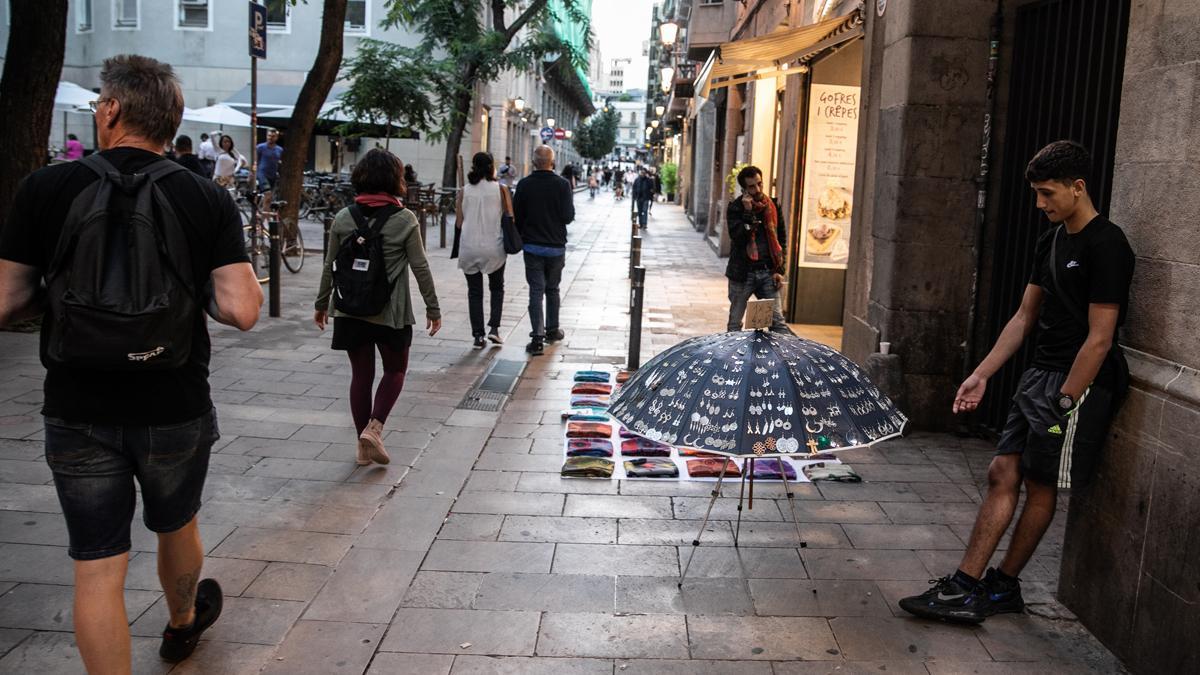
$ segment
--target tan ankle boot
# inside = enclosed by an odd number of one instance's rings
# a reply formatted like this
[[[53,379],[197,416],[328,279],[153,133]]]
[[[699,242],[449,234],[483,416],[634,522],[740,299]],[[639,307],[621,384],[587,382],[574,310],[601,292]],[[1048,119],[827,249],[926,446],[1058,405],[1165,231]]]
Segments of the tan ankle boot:
[[[359,438],[360,449],[365,448],[366,457],[371,461],[381,464],[388,464],[391,459],[384,448],[382,439],[383,425],[379,420],[371,419]]]
[[[356,459],[356,464],[360,466],[368,465],[371,463],[366,442],[360,437],[357,442]]]

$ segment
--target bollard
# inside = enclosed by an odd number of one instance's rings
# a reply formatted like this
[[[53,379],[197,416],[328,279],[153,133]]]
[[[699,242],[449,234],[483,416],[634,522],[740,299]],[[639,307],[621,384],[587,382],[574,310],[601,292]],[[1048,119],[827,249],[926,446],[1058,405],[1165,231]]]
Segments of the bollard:
[[[280,266],[281,260],[279,224],[277,214],[270,214],[268,223],[269,243],[269,271],[270,275],[269,284],[269,316],[274,318],[281,317],[280,303]]]
[[[633,275],[631,285],[629,352],[627,362],[627,370],[637,370],[640,366],[640,355],[642,320],[642,311],[644,296],[645,268],[639,265],[633,269]]]
[[[630,255],[630,264],[629,275],[632,280],[635,268],[641,265],[642,251],[642,237],[638,235],[632,236]]]

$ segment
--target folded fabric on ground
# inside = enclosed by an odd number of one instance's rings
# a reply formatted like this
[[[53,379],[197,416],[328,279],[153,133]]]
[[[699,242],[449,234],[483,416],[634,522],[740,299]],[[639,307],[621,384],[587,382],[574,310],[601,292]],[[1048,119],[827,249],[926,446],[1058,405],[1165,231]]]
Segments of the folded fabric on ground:
[[[780,480],[780,465],[782,461],[783,470],[786,475],[788,480],[795,480],[797,476],[795,469],[790,463],[777,459],[766,458],[762,459],[750,460],[753,466],[753,470],[752,474],[755,479],[768,480]]]
[[[622,370],[617,373],[616,380],[617,384],[624,384],[632,375],[632,371]]]
[[[630,439],[643,438],[634,432],[623,426],[621,426],[619,432],[620,437],[624,439]]]
[[[672,447],[668,445],[643,438],[632,438],[621,441],[621,454],[629,456],[652,457],[669,457],[671,453]]]
[[[587,370],[576,371],[574,378],[574,382],[596,382],[605,383],[609,382],[611,378],[611,374],[603,371]]]
[[[562,410],[561,418],[565,420],[573,416],[579,415],[604,416],[605,420],[608,419],[606,407],[601,406],[578,406]]]
[[[572,395],[570,401],[571,407],[593,407],[608,408],[610,396],[588,395]]]
[[[685,457],[721,457],[719,454],[689,447],[681,447],[679,450],[679,455]]]
[[[594,477],[611,478],[614,468],[614,462],[608,459],[593,457],[570,457],[565,462],[561,470],[561,475],[569,477]]]
[[[811,481],[860,482],[862,481],[861,477],[852,470],[848,465],[838,463],[836,464],[818,463],[808,465],[803,468],[805,474]]]
[[[623,462],[627,476],[638,478],[675,478],[679,476],[678,468],[674,462],[663,459],[642,458]]]
[[[599,438],[570,438],[567,442],[567,456],[572,457],[580,456],[603,457],[611,457],[613,454],[613,447],[610,440]]]
[[[577,422],[568,422],[566,434],[566,438],[600,438],[607,439],[611,437],[612,432],[612,428],[611,424],[596,422]]]
[[[692,459],[687,461],[687,468],[689,476],[694,478],[705,477],[719,477],[722,472],[722,467],[725,466],[725,477],[740,477],[741,473],[737,465],[731,460],[720,458],[706,458],[704,459]]]
[[[572,388],[571,394],[578,395],[610,395],[612,392],[612,385],[605,383],[584,382],[575,384]]]
[[[583,414],[572,414],[567,419],[568,422],[578,421],[589,422],[608,422],[610,418],[606,415],[602,414],[587,413]]]

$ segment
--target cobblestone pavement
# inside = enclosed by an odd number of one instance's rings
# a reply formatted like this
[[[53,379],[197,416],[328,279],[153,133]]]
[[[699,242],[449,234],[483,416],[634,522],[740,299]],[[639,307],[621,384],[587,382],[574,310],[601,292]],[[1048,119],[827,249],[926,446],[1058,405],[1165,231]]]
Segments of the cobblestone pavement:
[[[935,624],[904,617],[894,602],[954,568],[972,522],[990,449],[984,442],[924,433],[844,456],[867,481],[858,485],[800,486],[798,509],[808,547],[800,548],[773,489],[762,485],[742,527],[742,548],[732,547],[733,498],[721,499],[682,594],[674,584],[712,484],[560,480],[560,416],[574,369],[623,363],[626,341],[628,206],[603,194],[590,204],[582,194],[563,283],[565,340],[530,362],[502,414],[458,407],[493,358],[524,360],[526,287],[519,255],[510,259],[503,348],[471,350],[463,280],[443,248],[431,252],[446,323],[436,339],[417,333],[406,388],[387,424],[391,466],[355,467],[346,361],[310,323],[319,262],[311,258],[299,275],[285,276],[283,319],[265,319],[247,335],[214,326],[212,380],[223,435],[214,451],[201,517],[207,575],[219,579],[228,595],[223,615],[192,658],[172,673],[776,673],[1030,673],[1120,670],[1113,658],[1053,600],[1065,513],[1059,518],[1024,576],[1030,614],[996,617],[977,629]],[[71,632],[71,568],[63,523],[43,455],[36,335],[0,334],[0,673],[80,673]],[[657,205],[644,240],[647,283],[644,358],[688,336],[721,330],[726,314],[724,267],[674,206]],[[155,653],[166,613],[155,575],[155,538],[136,524],[127,595],[137,673],[168,672]]]

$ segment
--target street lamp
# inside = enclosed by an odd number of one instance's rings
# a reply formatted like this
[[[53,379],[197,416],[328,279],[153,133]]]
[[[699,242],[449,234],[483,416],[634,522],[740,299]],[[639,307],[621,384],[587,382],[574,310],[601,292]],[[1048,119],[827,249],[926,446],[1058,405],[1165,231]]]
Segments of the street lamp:
[[[669,21],[659,25],[660,39],[663,45],[667,47],[674,45],[678,35],[679,25],[673,21]]]
[[[565,133],[565,138],[569,140],[573,138],[573,131],[571,130],[566,130]]]
[[[657,105],[655,108],[655,112],[657,116],[661,117],[664,113],[666,109],[664,105]]]
[[[550,128],[555,128],[555,122],[556,122],[555,118],[549,117],[547,117],[545,121],[546,121],[547,126],[552,127]]]
[[[514,109],[518,112],[522,112],[525,107],[525,100],[521,97],[518,96],[513,102]]]
[[[659,125],[659,120],[655,119],[650,122],[651,127],[656,129]]]

